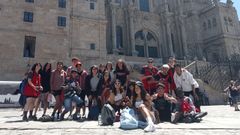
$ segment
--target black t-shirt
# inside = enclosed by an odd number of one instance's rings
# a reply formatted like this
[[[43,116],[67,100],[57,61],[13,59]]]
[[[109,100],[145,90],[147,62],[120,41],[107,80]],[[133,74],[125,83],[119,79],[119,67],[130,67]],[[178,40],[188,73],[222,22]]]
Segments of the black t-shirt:
[[[171,107],[170,103],[166,100],[165,101],[164,97],[158,97],[157,99],[153,100],[154,106],[159,112],[160,121],[170,121],[171,119],[171,111],[170,107]]]
[[[158,74],[154,76],[154,79],[161,82],[166,82],[167,81],[170,85],[172,81],[172,80],[170,76],[167,74],[165,75],[161,73],[158,73]]]
[[[120,70],[115,70],[114,73],[116,75],[116,79],[119,79],[122,85],[124,85],[126,83],[127,79],[127,75],[129,75],[129,71],[128,70],[120,69],[122,70],[118,69]]]
[[[41,82],[43,89],[42,93],[43,92],[47,92],[50,91],[50,80],[51,72],[44,72],[44,70],[41,74]]]

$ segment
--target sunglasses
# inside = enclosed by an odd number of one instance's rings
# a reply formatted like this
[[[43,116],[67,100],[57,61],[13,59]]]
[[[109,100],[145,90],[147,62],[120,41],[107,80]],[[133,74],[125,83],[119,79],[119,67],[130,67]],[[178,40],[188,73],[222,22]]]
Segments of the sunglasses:
[[[120,85],[120,83],[115,83],[115,85]]]

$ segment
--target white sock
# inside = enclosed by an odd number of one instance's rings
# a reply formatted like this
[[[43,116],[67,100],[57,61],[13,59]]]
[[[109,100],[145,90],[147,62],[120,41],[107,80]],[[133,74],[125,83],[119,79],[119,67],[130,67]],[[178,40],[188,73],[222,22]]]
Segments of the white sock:
[[[150,126],[150,124],[153,125],[154,124],[151,118],[152,117],[147,117],[147,121]]]

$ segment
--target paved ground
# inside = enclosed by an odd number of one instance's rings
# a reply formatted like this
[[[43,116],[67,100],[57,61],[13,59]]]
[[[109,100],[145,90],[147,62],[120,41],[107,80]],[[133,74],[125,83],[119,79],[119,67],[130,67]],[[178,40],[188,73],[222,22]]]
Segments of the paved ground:
[[[179,124],[164,123],[160,123],[157,127],[156,132],[152,133],[144,133],[144,131],[140,129],[134,130],[130,130],[126,131],[119,129],[119,123],[115,123],[114,126],[105,126],[107,127],[98,126],[98,123],[93,121],[77,122],[72,121],[54,122],[48,122],[46,123],[30,121],[31,122],[21,122],[21,116],[20,118],[21,113],[22,113],[20,109],[0,109],[0,135],[19,135],[23,134],[27,135],[29,134],[33,135],[37,134],[41,135],[46,134],[56,135],[75,134],[82,134],[105,135],[132,134],[147,134],[176,135],[174,134],[181,135],[193,135],[197,134],[202,135],[209,135],[207,134],[216,135],[240,135],[240,112],[235,112],[232,107],[226,106],[206,106],[201,109],[210,113],[205,117],[201,123],[197,123],[187,124],[183,123]]]

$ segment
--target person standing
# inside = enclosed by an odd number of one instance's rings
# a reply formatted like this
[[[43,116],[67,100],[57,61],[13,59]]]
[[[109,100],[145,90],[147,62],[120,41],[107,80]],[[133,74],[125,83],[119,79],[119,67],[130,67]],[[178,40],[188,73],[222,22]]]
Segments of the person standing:
[[[155,82],[153,76],[157,75],[158,71],[157,66],[156,68],[153,64],[154,60],[153,58],[149,58],[148,60],[148,64],[142,67],[141,73],[142,75],[140,79],[143,83],[145,90],[151,95],[155,94],[154,93],[155,88],[156,90],[156,83],[157,85],[156,80]]]
[[[120,81],[123,87],[124,86],[126,88],[127,88],[127,84],[129,80],[129,75],[130,73],[125,62],[121,59],[119,59],[116,64],[116,67],[114,72],[115,76],[115,79],[121,80]]]
[[[40,95],[40,91],[43,89],[41,85],[41,78],[40,71],[42,67],[40,63],[36,63],[32,66],[31,70],[28,74],[27,81],[28,79],[28,81],[24,89],[24,94],[26,97],[26,103],[24,107],[23,117],[23,121],[33,120],[36,119],[32,114],[33,113],[34,105],[36,100],[39,96]],[[29,117],[27,117],[27,113],[29,112]]]
[[[232,99],[233,105],[235,109],[235,111],[240,111],[238,107],[238,101],[239,89],[239,85],[237,88],[235,84],[237,83],[236,82],[232,80],[231,79],[230,84],[224,91],[226,91],[224,92],[229,91],[230,95]]]
[[[101,103],[102,85],[103,84],[102,82],[103,80],[101,74],[100,75],[98,67],[97,65],[93,65],[90,69],[90,73],[86,78],[86,91],[89,101],[89,106],[88,104],[89,112],[88,119],[91,120],[97,120],[98,116],[95,116],[96,114],[98,115],[101,109]],[[94,117],[93,115],[91,114],[94,114]]]
[[[79,61],[80,63],[80,59],[76,57],[73,57],[72,60],[72,65],[68,67],[66,73],[67,71],[67,76],[70,77],[71,73],[72,70],[75,69],[76,69],[76,65]]]
[[[77,79],[81,89],[81,93],[77,93],[78,96],[84,101],[82,105],[83,115],[82,113],[82,118],[86,118],[85,112],[86,112],[85,100],[86,92],[85,84],[87,75],[88,75],[88,72],[82,68],[83,66],[81,62],[78,62],[76,65],[77,70],[79,75],[78,74],[78,79]]]
[[[41,73],[41,79],[43,90],[42,89],[41,94],[39,102],[38,101],[36,107],[35,111],[35,115],[36,115],[36,111],[39,107],[40,102],[41,100],[44,106],[43,115],[41,116],[44,116],[45,115],[49,104],[48,103],[48,99],[49,93],[51,88],[50,87],[51,68],[51,63],[46,63],[43,68],[42,72]]]
[[[194,79],[192,74],[185,69],[182,69],[180,65],[178,64],[176,64],[175,67],[174,80],[177,88],[181,88],[183,90],[184,94],[184,95],[189,97],[191,95],[193,98],[194,104],[197,110],[197,112],[200,112],[200,108],[199,95],[199,85],[195,79]]]
[[[51,116],[52,116],[53,119],[57,110],[58,110],[57,117],[59,119],[60,114],[62,110],[62,107],[64,99],[63,90],[62,92],[61,85],[62,87],[65,81],[65,79],[67,75],[65,71],[63,69],[63,62],[57,62],[57,67],[56,69],[52,71],[51,75],[50,84],[51,88],[51,92],[55,98],[56,102],[55,107],[54,105],[54,109]]]

